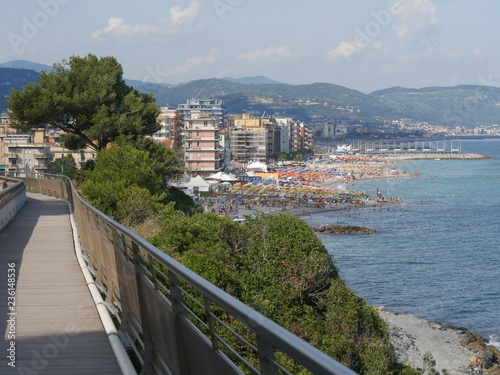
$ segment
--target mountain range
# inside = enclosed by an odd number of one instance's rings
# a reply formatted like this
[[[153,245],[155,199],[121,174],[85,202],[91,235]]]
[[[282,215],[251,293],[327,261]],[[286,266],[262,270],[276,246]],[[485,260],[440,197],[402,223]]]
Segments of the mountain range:
[[[381,124],[383,120],[391,120],[405,118],[432,123],[437,125],[474,127],[478,125],[488,125],[500,123],[500,87],[466,85],[451,87],[432,87],[417,89],[395,87],[366,94],[341,86],[329,83],[315,83],[303,85],[292,85],[274,81],[262,76],[255,77],[202,79],[174,85],[147,83],[141,81],[125,80],[128,84],[141,92],[152,93],[159,106],[175,107],[188,99],[197,98],[216,98],[222,100],[229,113],[253,113],[260,116],[265,114],[289,117],[308,122],[319,121],[341,121],[353,123],[363,123],[367,126]],[[0,65],[0,111],[6,111],[6,103],[11,87],[18,90],[30,81],[36,81],[40,70],[50,71],[51,67],[22,60],[14,60]]]

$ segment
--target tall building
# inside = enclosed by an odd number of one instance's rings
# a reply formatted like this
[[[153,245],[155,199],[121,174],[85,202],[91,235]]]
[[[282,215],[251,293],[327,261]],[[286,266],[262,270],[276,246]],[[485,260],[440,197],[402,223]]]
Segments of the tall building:
[[[174,109],[162,108],[157,120],[161,125],[161,129],[153,135],[153,139],[178,152],[180,157],[184,159],[186,169],[194,175],[207,175],[222,170],[224,166],[225,153],[224,130],[226,126],[226,111],[221,100],[213,99],[191,99]]]
[[[295,122],[290,118],[276,118],[276,120],[280,129],[280,153],[291,153],[291,138],[293,123]]]
[[[226,129],[226,116],[227,118],[226,110],[223,106],[222,100],[214,99],[189,99],[186,103],[178,105],[177,109],[183,119],[189,118],[192,111],[196,111],[205,113],[209,117],[218,118],[219,124],[219,129]]]
[[[183,130],[184,124],[181,113],[179,110],[163,107],[160,114],[156,120],[161,124],[161,129],[153,135],[153,139],[160,142],[175,151],[181,151],[183,147]]]
[[[184,153],[185,167],[194,175],[207,176],[222,170],[223,150],[220,145],[220,134],[219,119],[204,112],[192,110],[189,117],[184,119]]]
[[[277,122],[274,118],[257,118],[249,114],[244,114],[239,117],[233,119],[229,134],[230,140],[231,156],[234,161],[240,163],[250,163],[254,161],[259,161],[266,162],[272,154],[280,152],[280,129]]]

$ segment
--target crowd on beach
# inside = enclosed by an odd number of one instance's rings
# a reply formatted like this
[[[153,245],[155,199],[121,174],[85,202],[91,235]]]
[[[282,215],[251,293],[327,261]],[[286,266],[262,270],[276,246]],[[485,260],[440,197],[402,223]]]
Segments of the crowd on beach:
[[[198,197],[197,201],[206,211],[210,211],[223,216],[243,217],[257,212],[272,213],[286,212],[298,215],[320,211],[358,208],[368,206],[385,206],[389,203],[398,203],[402,200],[398,197],[385,197],[380,191],[373,197],[363,191],[348,190],[347,186],[355,180],[368,179],[374,179],[397,178],[410,175],[397,170],[383,157],[349,156],[334,159],[316,160],[301,166],[283,166],[277,169],[272,173],[273,177],[264,179],[259,182],[236,182],[230,185],[226,185],[208,196]]]

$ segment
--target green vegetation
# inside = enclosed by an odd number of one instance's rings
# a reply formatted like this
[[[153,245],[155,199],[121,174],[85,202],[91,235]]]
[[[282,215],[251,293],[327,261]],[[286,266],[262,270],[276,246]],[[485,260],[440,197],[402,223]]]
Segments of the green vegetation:
[[[160,112],[152,96],[140,93],[126,85],[122,77],[122,66],[112,57],[99,58],[90,54],[85,57],[74,57],[60,64],[55,64],[52,73],[41,72],[38,82],[30,82],[20,91],[12,90],[8,103],[13,126],[24,131],[48,124],[64,131],[61,141],[67,149],[78,150],[88,146],[96,150],[104,149],[120,135],[130,135],[135,137],[152,134],[160,128],[155,119]]]
[[[5,112],[8,108],[6,101],[12,89],[20,89],[24,86],[31,82],[36,82],[38,79],[38,73],[32,70],[26,69],[6,68],[2,67],[0,70],[0,112]]]
[[[431,87],[419,89],[409,89],[398,87],[377,91],[371,94],[387,105],[404,113],[410,118],[446,126],[462,126],[470,128],[478,125],[491,124],[497,124],[500,113],[500,88],[487,86],[463,85],[452,87]]]
[[[424,370],[423,375],[441,375],[441,373],[435,368],[436,364],[436,362],[431,352],[425,352],[423,356],[423,368]],[[451,375],[451,374],[448,370],[444,369],[442,371],[442,375]]]
[[[82,172],[83,178],[79,188],[86,199],[97,208],[109,216],[127,225],[137,225],[149,218],[158,214],[170,205],[189,214],[201,209],[196,207],[192,199],[174,187],[168,187],[165,182],[165,177],[172,177],[180,171],[177,159],[171,150],[147,146],[153,151],[140,150],[132,142],[125,140],[122,136],[115,145],[99,152],[93,164],[92,168]],[[142,145],[149,143],[145,140]]]
[[[208,213],[198,214],[188,217],[179,212],[164,211],[160,220],[161,232],[151,237],[149,241],[200,275],[352,369],[362,374],[418,374],[413,370],[397,363],[388,337],[388,328],[375,310],[366,304],[364,300],[354,295],[345,285],[321,241],[303,220],[289,215],[263,216],[240,223]],[[290,369],[296,366],[279,357]],[[228,319],[227,323],[240,327],[239,324]]]
[[[57,159],[56,159],[48,165],[48,174],[62,174],[67,176],[71,179],[76,179],[78,175],[76,162],[73,156],[70,154]]]

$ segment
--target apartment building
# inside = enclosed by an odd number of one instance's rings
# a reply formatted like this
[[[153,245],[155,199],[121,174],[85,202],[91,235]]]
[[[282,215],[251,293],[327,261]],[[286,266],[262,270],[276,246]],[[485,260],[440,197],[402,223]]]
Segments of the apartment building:
[[[31,173],[35,172],[46,173],[51,159],[50,146],[44,143],[43,136],[43,131],[35,131],[34,134],[7,134],[3,139],[2,145],[3,157],[1,163],[6,171],[13,172],[27,172]]]
[[[218,118],[218,126],[220,130],[225,129],[227,117],[226,110],[223,106],[222,100],[214,99],[190,99],[185,103],[178,105],[177,110],[180,114],[183,119],[189,118],[192,111],[201,112],[205,113],[207,117]]]
[[[53,161],[57,159],[71,155],[76,163],[77,168],[81,168],[87,161],[95,159],[97,154],[95,150],[90,148],[87,148],[83,150],[77,151],[71,151],[64,148],[58,144],[54,144],[50,144],[50,157],[51,155],[50,161]]]
[[[0,170],[47,173],[49,164],[56,159],[66,156],[71,155],[74,159],[78,168],[79,168],[88,161],[96,157],[96,151],[90,148],[75,152],[66,149],[57,142],[57,137],[43,129],[39,129],[27,134],[18,134],[14,133],[0,134]]]
[[[184,118],[184,151],[185,167],[194,175],[208,176],[221,170],[224,152],[220,144],[220,137],[219,118],[213,117],[209,113],[194,110],[190,113],[189,118]]]
[[[6,168],[4,158],[4,141],[8,134],[15,134],[16,130],[10,127],[10,119],[7,113],[3,112],[0,116],[0,171],[4,171]]]
[[[229,135],[232,160],[239,163],[250,163],[254,161],[259,161],[266,162],[272,154],[280,152],[282,143],[281,136],[282,130],[275,118],[258,118],[248,114],[242,114],[241,117],[237,117],[232,120]]]
[[[170,109],[166,107],[163,107],[160,114],[156,120],[161,124],[161,129],[153,135],[153,139],[161,143],[175,151],[181,151],[183,148],[183,132],[184,124],[181,112],[176,109]]]

